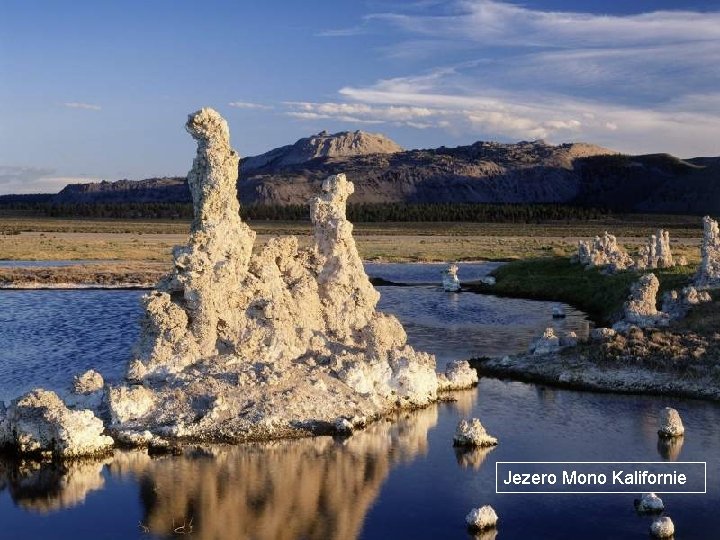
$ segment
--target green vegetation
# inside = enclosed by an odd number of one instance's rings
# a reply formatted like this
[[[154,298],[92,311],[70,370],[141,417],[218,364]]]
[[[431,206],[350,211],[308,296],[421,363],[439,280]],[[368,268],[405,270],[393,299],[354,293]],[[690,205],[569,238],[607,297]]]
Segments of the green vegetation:
[[[543,221],[569,220],[576,221],[593,220],[610,214],[596,209],[556,204],[474,204],[452,203],[421,204],[391,203],[352,204],[348,204],[348,218],[354,222],[476,222],[499,223],[537,223]],[[144,203],[53,203],[21,200],[0,204],[0,213],[7,215],[101,219],[153,219],[192,220],[192,207],[190,203],[166,203],[162,202]],[[253,220],[309,221],[309,211],[307,205],[247,205],[242,208],[242,216]]]
[[[586,312],[598,324],[608,324],[621,312],[623,303],[627,298],[632,283],[637,281],[639,274],[635,272],[622,272],[612,275],[606,275],[595,269],[584,270],[579,264],[572,264],[567,257],[550,257],[514,261],[497,269],[494,274],[497,281],[495,286],[473,285],[471,289],[503,296],[529,298],[541,300],[554,300],[568,303]],[[653,270],[661,284],[660,295],[665,291],[682,287],[687,284],[694,272],[694,267],[673,267],[675,268]]]

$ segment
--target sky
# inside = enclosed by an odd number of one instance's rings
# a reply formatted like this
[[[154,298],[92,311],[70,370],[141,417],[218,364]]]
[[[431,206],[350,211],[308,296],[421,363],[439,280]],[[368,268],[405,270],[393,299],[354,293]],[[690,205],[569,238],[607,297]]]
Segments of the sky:
[[[628,153],[668,152],[681,157],[720,155],[720,0],[523,0],[321,0],[287,1],[93,0],[1,0],[0,17],[0,193],[56,192],[68,183],[187,174],[194,156],[194,144],[183,128],[188,114],[206,105],[215,108],[229,121],[233,145],[242,156],[255,155],[321,131],[363,130],[385,134],[407,149],[470,144],[478,140],[514,141],[541,139],[554,143],[583,140]]]

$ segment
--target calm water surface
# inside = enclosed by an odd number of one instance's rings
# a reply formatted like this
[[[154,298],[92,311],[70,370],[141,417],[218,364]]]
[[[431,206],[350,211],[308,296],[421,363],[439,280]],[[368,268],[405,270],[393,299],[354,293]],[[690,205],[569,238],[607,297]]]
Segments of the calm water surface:
[[[457,402],[401,414],[392,422],[380,422],[347,439],[320,438],[230,447],[188,448],[183,456],[150,457],[140,451],[118,451],[111,458],[52,465],[0,460],[0,538],[164,538],[190,533],[192,538],[313,539],[384,538],[471,538],[464,529],[464,515],[474,506],[492,503],[500,517],[497,539],[616,539],[647,538],[650,518],[635,515],[631,495],[495,495],[495,461],[650,461],[659,460],[708,461],[708,495],[667,495],[663,498],[678,530],[677,539],[717,538],[720,522],[719,466],[720,435],[714,428],[720,421],[718,404],[657,397],[621,396],[555,390],[528,384],[483,379],[477,389],[457,394]],[[73,374],[93,365],[106,375],[118,376],[137,333],[138,291],[14,291],[0,293],[0,392],[6,399],[31,386],[63,387]],[[406,288],[382,287],[382,309],[396,313],[406,326],[412,344],[438,353],[440,360],[483,354],[504,354],[524,349],[537,331],[552,323],[549,303],[500,299],[469,294],[445,294],[432,285]],[[450,443],[458,419],[476,415],[501,444],[493,450],[457,454]],[[671,448],[657,447],[656,412],[667,405],[680,409],[688,432],[683,443]],[[574,312],[560,324],[579,328],[585,323],[581,313]],[[479,537],[486,540],[497,537],[492,533]]]

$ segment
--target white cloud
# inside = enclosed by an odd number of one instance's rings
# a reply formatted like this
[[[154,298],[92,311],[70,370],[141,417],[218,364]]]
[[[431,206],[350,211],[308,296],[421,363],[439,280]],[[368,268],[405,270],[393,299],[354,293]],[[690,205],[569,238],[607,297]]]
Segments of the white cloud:
[[[454,2],[448,15],[433,15],[385,13],[371,15],[367,19],[386,23],[413,34],[435,37],[451,37],[455,40],[462,39],[485,45],[500,46],[504,45],[559,48],[596,46],[611,47],[657,43],[675,44],[720,39],[720,12],[660,11],[630,15],[613,15],[576,12],[560,12],[533,10],[519,5],[492,0],[463,0]]]
[[[56,193],[68,184],[73,183],[98,181],[98,178],[83,175],[73,177],[57,175],[55,169],[27,166],[0,165],[0,194]]]
[[[388,78],[364,85],[347,85],[338,90],[342,99],[328,103],[294,104],[293,111],[331,116],[350,114],[362,119],[420,129],[439,128],[458,136],[513,139],[546,138],[552,142],[587,140],[629,152],[669,151],[683,156],[720,154],[720,64],[709,60],[720,56],[720,12],[664,11],[627,15],[543,11],[496,0],[456,0],[429,14],[421,8],[411,12],[373,14],[365,17],[362,26],[377,31],[378,24],[397,39],[382,49],[390,61],[403,60],[403,70],[411,75]],[[439,65],[427,70],[427,61],[451,57],[464,59],[453,65]],[[412,65],[422,59],[423,73],[412,74]]]
[[[68,108],[91,110],[99,111],[103,108],[99,105],[80,102],[64,102],[64,106]]]
[[[274,107],[270,105],[248,102],[236,101],[228,103],[229,106],[235,108],[251,110],[270,110],[274,108]]]

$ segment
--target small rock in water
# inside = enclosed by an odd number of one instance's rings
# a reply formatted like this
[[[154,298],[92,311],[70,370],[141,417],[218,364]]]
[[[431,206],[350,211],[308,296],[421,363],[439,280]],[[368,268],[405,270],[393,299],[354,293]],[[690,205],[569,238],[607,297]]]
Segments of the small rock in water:
[[[104,381],[102,375],[96,371],[91,369],[80,375],[75,376],[73,382],[73,391],[78,394],[87,394],[99,391],[103,389]]]
[[[442,272],[442,279],[443,289],[447,292],[456,292],[460,290],[460,282],[457,276],[458,266],[454,264],[450,264],[447,269]]]
[[[341,435],[350,435],[353,433],[354,429],[353,423],[347,419],[341,417],[336,420],[334,426],[337,433]]]
[[[480,282],[486,285],[495,285],[496,283],[496,278],[492,276],[485,276],[480,279]]]
[[[481,531],[487,529],[496,527],[498,519],[498,517],[494,509],[490,505],[486,505],[479,508],[472,509],[465,518],[468,528],[475,531]]]
[[[476,370],[470,366],[469,362],[464,360],[452,361],[447,364],[444,374],[438,375],[439,389],[443,391],[466,389],[477,385],[479,378]]]
[[[560,348],[560,339],[555,334],[553,328],[547,328],[541,337],[536,339],[529,348],[529,352],[535,355],[545,355],[558,352]]]
[[[557,305],[552,307],[552,317],[555,318],[565,318],[566,316],[564,309],[561,305]]]
[[[454,446],[469,447],[477,447],[492,446],[498,443],[497,439],[488,434],[478,418],[474,418],[470,420],[461,420],[458,425],[454,437],[453,442]]]
[[[641,498],[635,500],[635,506],[637,511],[643,513],[651,513],[660,512],[664,510],[663,500],[654,493],[645,493]]]
[[[665,517],[661,517],[654,520],[651,525],[650,531],[653,536],[657,538],[671,538],[674,534],[675,530],[674,525],[670,517],[666,516]]]
[[[661,437],[668,438],[679,437],[684,435],[684,427],[678,411],[672,408],[666,407],[660,412],[660,427],[658,433]]]

